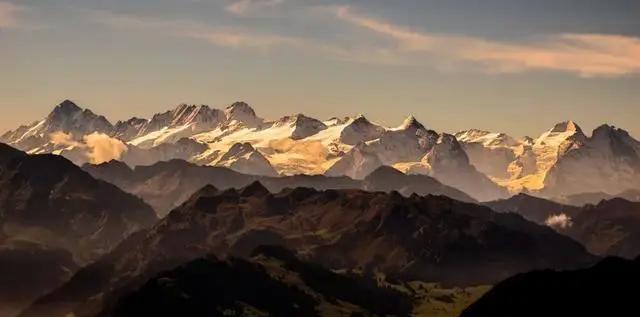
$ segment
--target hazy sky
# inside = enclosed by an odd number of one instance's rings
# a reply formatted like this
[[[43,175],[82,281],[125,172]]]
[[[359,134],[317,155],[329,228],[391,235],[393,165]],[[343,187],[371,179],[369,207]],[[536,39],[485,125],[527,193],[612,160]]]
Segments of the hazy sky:
[[[0,0],[0,132],[43,117],[59,102],[68,98],[114,121],[132,116],[148,117],[182,102],[223,107],[239,99],[250,103],[261,116],[268,118],[299,112],[319,118],[362,113],[373,120],[389,125],[399,124],[406,115],[413,114],[427,127],[449,132],[470,128],[506,132],[516,136],[537,135],[559,121],[574,119],[587,131],[604,122],[627,129],[636,137],[640,137],[640,1],[592,0],[433,0],[317,0]]]

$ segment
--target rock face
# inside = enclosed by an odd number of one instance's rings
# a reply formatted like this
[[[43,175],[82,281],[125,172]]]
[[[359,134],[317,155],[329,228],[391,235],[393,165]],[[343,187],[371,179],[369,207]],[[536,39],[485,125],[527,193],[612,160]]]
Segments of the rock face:
[[[138,198],[124,192],[115,186],[95,179],[63,157],[54,155],[29,155],[0,143],[0,223],[5,241],[20,240],[32,241],[58,248],[70,250],[79,261],[84,262],[94,259],[116,245],[128,234],[151,225],[157,220],[152,209]]]
[[[635,289],[640,281],[640,260],[625,260],[618,258],[607,258],[591,268],[572,271],[555,272],[550,270],[533,272],[517,275],[498,284],[479,300],[464,311],[460,317],[489,316],[542,316],[551,314],[555,316],[618,316],[625,315],[637,309],[636,294],[630,290]]]
[[[516,215],[495,213],[485,207],[459,202],[442,196],[404,197],[396,193],[366,192],[355,190],[334,190],[320,191],[304,188],[289,189],[273,195],[256,183],[244,189],[220,191],[211,186],[205,187],[152,228],[130,237],[110,254],[83,269],[62,287],[37,301],[23,316],[62,315],[73,311],[75,316],[84,316],[83,312],[99,311],[128,290],[135,290],[160,272],[211,253],[217,256],[250,257],[253,250],[261,245],[277,245],[293,250],[305,259],[331,269],[361,270],[384,273],[390,280],[410,281],[415,280],[440,282],[449,285],[474,285],[495,282],[513,274],[543,267],[562,268],[580,267],[595,260],[579,244],[546,228],[531,223]]]
[[[173,161],[157,163],[150,166],[139,166],[133,169],[120,162],[115,161],[98,165],[86,165],[82,167],[93,176],[116,185],[126,191],[142,198],[155,209],[160,217],[164,217],[168,212],[183,202],[192,194],[207,184],[211,184],[220,189],[239,188],[246,186],[255,181],[259,181],[272,192],[278,192],[285,188],[308,187],[320,190],[331,189],[361,189],[371,191],[397,191],[406,196],[413,194],[426,195],[442,195],[466,202],[476,202],[473,198],[461,191],[443,184],[431,177],[424,175],[406,175],[393,168],[384,166],[380,167],[363,180],[356,180],[346,177],[329,177],[321,175],[312,176],[304,175],[276,177],[271,177],[243,174],[221,167],[209,167],[199,166],[183,161],[173,160]]]

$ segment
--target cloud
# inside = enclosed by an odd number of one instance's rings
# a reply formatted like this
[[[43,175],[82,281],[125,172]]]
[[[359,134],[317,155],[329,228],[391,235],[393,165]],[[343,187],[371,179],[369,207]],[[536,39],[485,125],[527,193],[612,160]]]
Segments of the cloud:
[[[400,64],[404,62],[384,48],[366,47],[359,47],[355,46],[347,48],[325,42],[304,38],[262,33],[248,30],[224,26],[213,26],[188,20],[167,20],[129,15],[116,14],[104,11],[93,11],[93,21],[106,26],[112,29],[126,31],[153,32],[157,34],[166,35],[203,41],[216,46],[232,49],[254,50],[265,53],[278,50],[282,52],[294,51],[308,55],[319,56],[336,60],[363,63],[388,64]]]
[[[270,7],[278,5],[284,2],[284,0],[236,0],[231,3],[227,6],[225,8],[227,11],[237,15],[242,15],[249,11],[266,7]]]
[[[570,228],[573,224],[571,217],[570,217],[563,213],[555,215],[553,215],[549,216],[545,221],[546,225],[557,230]]]
[[[23,7],[18,6],[14,4],[8,2],[4,2],[0,1],[0,29],[7,28],[14,28],[18,26],[18,22],[17,17],[18,13],[23,10]]]
[[[94,132],[94,133],[84,136],[83,140],[89,150],[87,155],[93,165],[111,161],[112,160],[117,160],[121,158],[122,154],[128,150],[127,146],[121,141],[117,139],[109,137],[108,135],[101,133]]]
[[[350,6],[339,6],[331,8],[337,18],[358,27],[395,41],[395,54],[424,53],[442,58],[477,64],[490,71],[510,73],[534,70],[551,70],[575,73],[583,77],[614,77],[640,73],[640,38],[617,35],[591,34],[558,34],[524,43],[517,43],[493,41],[475,37],[452,35],[443,35],[417,31],[364,15],[355,13]]]
[[[112,138],[105,134],[96,132],[84,136],[81,140],[77,140],[73,135],[62,132],[54,132],[49,135],[50,140],[55,146],[59,147],[81,149],[91,164],[98,164],[120,159],[124,153],[129,149],[123,142],[118,139]]]
[[[57,146],[74,147],[84,147],[84,144],[81,143],[75,140],[72,134],[68,134],[63,132],[54,132],[49,135],[50,140],[53,144]]]

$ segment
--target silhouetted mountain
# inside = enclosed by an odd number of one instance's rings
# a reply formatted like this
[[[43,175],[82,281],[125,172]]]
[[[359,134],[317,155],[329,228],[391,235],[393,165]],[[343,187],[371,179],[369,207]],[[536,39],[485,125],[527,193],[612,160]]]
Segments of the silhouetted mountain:
[[[609,194],[602,192],[597,192],[583,193],[565,196],[561,196],[553,199],[555,201],[565,204],[577,206],[583,206],[589,204],[597,204],[603,200],[609,200],[615,198],[622,198],[631,201],[640,202],[640,190],[634,190],[630,189],[615,195]]]
[[[543,225],[550,217],[563,214],[573,218],[581,209],[578,207],[565,205],[541,198],[536,197],[520,193],[508,199],[492,201],[483,204],[499,212],[511,212],[519,214],[529,220]]]
[[[24,241],[14,241],[0,245],[0,316],[14,316],[22,309],[29,305],[36,298],[43,295],[57,287],[69,279],[78,268],[70,253],[65,250],[52,248],[37,244]]]
[[[170,271],[164,272],[147,282],[139,289],[123,297],[115,307],[103,311],[100,316],[214,316],[245,315],[251,311],[270,316],[323,316],[339,311],[352,312],[352,314],[387,316],[409,316],[412,309],[412,303],[409,296],[393,289],[380,287],[375,279],[356,276],[347,276],[335,273],[317,265],[301,261],[291,252],[277,247],[262,247],[257,250],[251,259],[245,260],[234,258],[224,261],[218,260],[213,256],[195,260]]]
[[[0,226],[1,230],[0,241],[23,240],[36,242],[58,248],[69,249],[80,262],[92,260],[116,245],[128,234],[151,225],[157,220],[151,208],[138,198],[124,192],[112,184],[97,180],[61,156],[53,155],[28,155],[0,143]]]
[[[389,192],[395,190],[407,196],[415,193],[421,195],[444,195],[461,201],[476,202],[473,198],[459,190],[442,184],[433,178],[425,175],[406,175],[390,167],[381,167],[363,180],[356,180],[346,177],[331,177],[320,175],[311,176],[307,175],[302,175],[279,177],[270,177],[241,174],[232,170],[221,167],[200,166],[179,160],[174,160],[167,162],[160,162],[150,166],[139,166],[134,169],[130,169],[124,164],[115,161],[98,165],[84,165],[83,168],[93,176],[116,185],[126,191],[142,198],[153,207],[161,217],[184,201],[197,190],[208,184],[214,185],[217,189],[241,188],[255,181],[259,181],[272,192],[278,192],[285,188],[308,187],[322,190],[329,189],[363,189],[369,191],[382,191]]]
[[[555,272],[550,270],[538,271],[517,275],[502,282],[494,287],[479,300],[464,311],[460,317],[490,316],[495,317],[508,317],[517,316],[521,317],[558,316],[626,316],[635,315],[638,309],[637,304],[637,295],[635,291],[640,283],[640,260],[626,260],[612,257],[604,259],[598,264],[590,268],[572,271]]]
[[[595,205],[588,205],[582,208],[571,220],[571,225],[560,231],[580,242],[592,253],[600,255],[611,255],[632,258],[640,254],[640,203],[636,202],[632,202],[619,198],[603,201]]]
[[[397,193],[367,192],[356,190],[333,190],[319,191],[307,188],[286,189],[277,194],[268,193],[259,182],[241,190],[229,189],[221,191],[212,186],[206,186],[150,229],[131,236],[109,254],[78,272],[68,283],[37,301],[23,316],[40,316],[63,315],[73,312],[75,316],[89,316],[116,301],[120,296],[136,289],[161,272],[211,253],[221,258],[231,256],[247,258],[259,245],[279,245],[295,251],[306,260],[330,269],[382,273],[390,280],[440,282],[446,285],[473,285],[493,283],[517,273],[539,268],[572,268],[587,265],[595,260],[581,245],[547,228],[528,222],[518,215],[495,213],[486,207],[457,201],[441,196],[418,196],[404,197]]]
[[[609,255],[631,258],[640,253],[640,203],[618,198],[603,200],[595,205],[586,205],[582,207],[564,205],[551,201],[523,194],[519,194],[509,199],[485,203],[494,210],[501,212],[511,212],[519,214],[532,221],[552,227],[560,233],[568,236],[584,245],[590,253],[604,256]]]

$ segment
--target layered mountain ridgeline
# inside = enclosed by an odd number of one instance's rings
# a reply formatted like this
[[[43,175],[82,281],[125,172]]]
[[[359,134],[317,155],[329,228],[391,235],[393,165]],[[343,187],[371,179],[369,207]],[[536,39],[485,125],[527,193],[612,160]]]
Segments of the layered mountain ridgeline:
[[[581,207],[560,204],[552,201],[523,194],[519,194],[509,199],[485,203],[489,207],[499,212],[509,212],[519,214],[526,218],[539,224],[550,226],[558,232],[568,236],[581,243],[593,254],[619,256],[627,258],[632,258],[640,254],[640,203],[618,198],[603,200],[594,205],[589,204]]]
[[[90,261],[115,246],[128,234],[154,224],[157,219],[152,209],[140,199],[124,192],[112,184],[95,179],[65,158],[55,155],[29,155],[0,143],[0,237],[3,242],[15,240],[25,240],[70,250],[76,259],[82,262]]]
[[[619,256],[627,258],[633,258],[640,254],[640,203],[636,202],[632,202],[618,198],[603,201],[595,205],[587,205],[575,216],[570,219],[570,224],[562,228],[561,232],[569,236],[582,243],[591,253],[602,255],[610,255]]]
[[[154,115],[150,120],[135,118],[112,125],[105,119],[79,107],[70,101],[65,101],[43,120],[7,133],[0,140],[31,153],[54,153],[62,155],[81,165],[87,162],[99,164],[116,158],[131,166],[146,165],[173,159],[182,159],[200,165],[224,166],[243,173],[269,176],[305,174],[309,175],[348,176],[355,179],[362,179],[382,165],[392,166],[407,173],[430,175],[445,184],[463,190],[479,201],[507,197],[507,192],[470,165],[467,155],[453,136],[427,129],[410,115],[400,126],[389,128],[374,123],[362,116],[322,121],[299,114],[271,121],[260,118],[248,104],[239,101],[220,111],[204,105],[180,105],[172,110]]]
[[[152,209],[140,199],[124,192],[112,184],[97,180],[61,156],[53,155],[30,155],[0,143],[0,269],[0,316],[11,316],[34,299],[58,286],[72,276],[78,267],[97,258],[115,246],[129,234],[152,225],[158,220]]]
[[[558,197],[586,193],[602,192],[613,195],[629,190],[640,190],[640,143],[623,130],[609,125],[603,125],[595,129],[589,138],[575,122],[567,121],[558,124],[535,139],[526,137],[520,140],[516,140],[502,133],[492,133],[487,131],[471,130],[461,132],[456,134],[470,158],[472,164],[501,184],[508,187],[515,192],[525,190],[534,191],[546,197]]]
[[[627,260],[619,258],[607,258],[591,268],[572,271],[538,271],[517,275],[500,283],[462,313],[460,317],[491,316],[499,317],[516,316],[622,316],[635,315],[638,309],[636,289],[640,282],[640,259],[632,260]]]
[[[548,221],[554,217],[560,217],[563,215],[567,217],[574,217],[581,211],[581,207],[566,205],[549,200],[525,194],[518,194],[506,199],[482,203],[497,212],[509,212],[518,214],[529,220],[539,224],[545,224],[549,225]]]
[[[77,316],[89,316],[117,302],[121,296],[137,289],[159,273],[211,253],[220,258],[231,256],[246,258],[260,245],[278,245],[293,250],[306,261],[319,264],[329,269],[383,274],[387,280],[404,283],[412,281],[440,282],[446,285],[474,285],[494,283],[516,273],[539,268],[568,268],[585,266],[596,260],[581,245],[547,228],[533,224],[514,214],[498,214],[485,207],[457,201],[441,196],[418,196],[404,197],[397,193],[367,192],[356,190],[332,190],[320,191],[306,188],[286,189],[274,195],[259,183],[254,183],[240,190],[230,189],[221,192],[212,186],[205,187],[152,228],[132,236],[123,242],[111,253],[81,270],[65,285],[38,300],[23,316],[62,316],[72,312]]]
[[[68,280],[78,268],[71,254],[67,251],[25,241],[11,241],[0,244],[0,316],[14,316],[34,300],[52,290]]]
[[[343,315],[410,316],[413,306],[411,295],[389,287],[380,286],[374,276],[348,275],[335,273],[315,264],[302,261],[288,250],[276,247],[259,247],[248,260],[233,258],[223,261],[211,257],[194,260],[175,269],[161,273],[150,280],[137,290],[123,296],[114,306],[105,308],[99,316],[239,316],[332,316]]]
[[[583,193],[564,196],[556,197],[551,200],[553,200],[563,204],[577,206],[583,206],[589,204],[597,204],[604,200],[609,200],[615,198],[620,198],[625,199],[629,201],[640,202],[640,190],[636,190],[630,189],[614,195],[601,192],[587,192]]]
[[[377,169],[363,180],[356,180],[346,177],[329,177],[320,175],[312,176],[303,175],[276,177],[259,176],[242,174],[226,168],[220,167],[201,166],[178,160],[166,162],[160,162],[150,166],[139,166],[132,169],[122,162],[114,161],[97,165],[84,165],[83,168],[93,176],[116,185],[126,191],[142,198],[153,207],[161,217],[183,202],[199,189],[206,185],[210,184],[220,189],[239,188],[246,186],[255,181],[259,181],[272,192],[278,192],[285,188],[308,187],[321,190],[328,189],[361,189],[371,191],[382,191],[389,192],[394,190],[408,196],[414,193],[421,195],[442,195],[466,202],[476,202],[470,196],[454,188],[442,184],[433,178],[425,175],[406,175],[394,168],[383,166]]]

